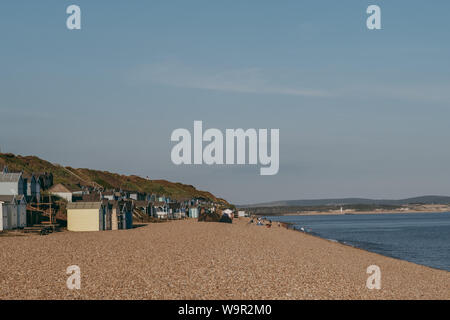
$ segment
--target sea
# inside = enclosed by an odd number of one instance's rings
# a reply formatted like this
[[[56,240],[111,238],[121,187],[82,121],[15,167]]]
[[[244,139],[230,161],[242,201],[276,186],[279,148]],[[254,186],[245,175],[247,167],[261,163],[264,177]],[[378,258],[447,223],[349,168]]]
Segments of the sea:
[[[330,240],[387,256],[404,260],[434,268],[450,271],[450,212],[443,213],[417,213],[395,214],[354,214],[332,215],[317,215],[265,216],[266,219],[290,223],[297,230],[321,237]]]

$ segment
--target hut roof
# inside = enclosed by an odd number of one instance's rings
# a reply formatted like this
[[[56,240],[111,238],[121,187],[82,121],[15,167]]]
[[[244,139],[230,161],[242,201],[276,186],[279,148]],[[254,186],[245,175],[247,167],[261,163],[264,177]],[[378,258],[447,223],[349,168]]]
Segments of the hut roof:
[[[164,202],[151,202],[151,205],[155,207],[164,206],[168,205]]]
[[[81,191],[81,189],[77,188],[70,187],[60,183],[58,184],[53,186],[48,190],[51,192],[55,192],[70,193],[78,191]]]
[[[24,195],[0,195],[0,202],[12,203],[13,202],[16,200],[17,201],[22,201],[20,200],[24,199]]]
[[[0,182],[18,182],[20,179],[22,175],[22,173],[5,173],[1,172],[0,175]]]
[[[100,209],[101,205],[102,207],[102,202],[84,202],[80,201],[82,202],[76,202],[68,203],[67,208],[68,209]]]

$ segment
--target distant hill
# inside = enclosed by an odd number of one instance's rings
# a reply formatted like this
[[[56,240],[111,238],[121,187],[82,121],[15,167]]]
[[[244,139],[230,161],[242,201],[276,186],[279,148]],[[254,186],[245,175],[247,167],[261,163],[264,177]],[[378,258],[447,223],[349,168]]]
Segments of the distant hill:
[[[402,199],[398,200],[382,199],[353,198],[322,199],[308,200],[293,200],[277,201],[257,204],[241,205],[238,207],[244,207],[248,208],[257,207],[266,207],[303,206],[307,207],[320,206],[351,205],[393,205],[398,206],[410,204],[450,204],[450,196],[441,196],[431,195],[429,196],[424,196]]]
[[[129,176],[103,171],[82,168],[78,169],[70,167],[66,167],[46,161],[34,156],[24,156],[0,153],[0,168],[6,165],[11,172],[18,171],[22,171],[29,174],[43,172],[48,172],[53,174],[54,184],[62,183],[71,186],[78,186],[101,187],[104,189],[120,189],[128,191],[132,191],[150,193],[169,196],[175,199],[185,198],[200,197],[213,201],[221,202],[228,204],[225,200],[218,198],[209,192],[198,190],[191,185],[171,182],[164,180],[150,180],[133,175]]]

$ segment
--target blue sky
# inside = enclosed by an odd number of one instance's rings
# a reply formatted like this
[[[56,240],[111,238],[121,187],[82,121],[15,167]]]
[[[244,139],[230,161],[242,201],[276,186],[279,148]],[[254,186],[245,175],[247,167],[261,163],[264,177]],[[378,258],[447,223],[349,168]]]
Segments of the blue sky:
[[[448,39],[450,27],[449,1],[332,1],[8,1],[0,2],[0,145],[2,152],[36,155],[56,163],[160,178],[192,184],[239,204],[276,200],[356,196],[382,198],[396,198],[427,194],[450,194],[450,149],[448,145],[450,134],[450,47]],[[170,159],[170,133],[177,128],[192,128],[194,120],[203,120],[204,128],[280,128],[280,170],[277,176],[259,176],[259,166],[174,166]],[[82,29],[74,32],[66,29],[66,7],[71,4],[80,5],[82,13]],[[371,4],[380,5],[382,12],[382,30],[370,31],[366,28],[366,7]]]

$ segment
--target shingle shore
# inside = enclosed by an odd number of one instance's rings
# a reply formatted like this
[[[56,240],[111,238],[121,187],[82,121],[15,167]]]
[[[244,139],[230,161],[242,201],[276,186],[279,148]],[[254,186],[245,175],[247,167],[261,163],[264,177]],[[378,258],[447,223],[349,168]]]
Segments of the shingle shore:
[[[131,230],[80,233],[63,232],[46,236],[0,237],[0,299],[450,299],[450,272],[437,270],[353,248],[276,226],[269,228],[247,224],[247,219],[235,220],[233,224],[178,221],[148,225]],[[81,270],[81,290],[69,290],[66,285],[66,267],[77,264]],[[381,269],[381,290],[366,289],[367,269],[369,265],[378,265]]]

